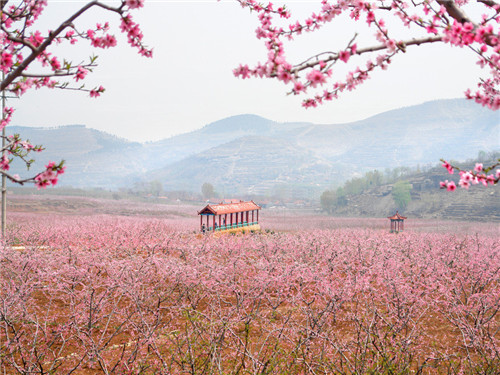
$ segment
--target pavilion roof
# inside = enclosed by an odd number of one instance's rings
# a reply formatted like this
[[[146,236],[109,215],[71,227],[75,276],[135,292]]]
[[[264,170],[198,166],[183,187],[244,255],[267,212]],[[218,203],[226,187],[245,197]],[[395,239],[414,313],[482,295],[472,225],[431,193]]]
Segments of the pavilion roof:
[[[249,211],[262,209],[255,202],[251,201],[240,201],[236,203],[209,204],[197,213],[200,215],[203,214],[208,214],[217,215]]]
[[[388,219],[393,220],[403,220],[408,218],[403,216],[401,216],[397,211],[396,214],[392,216],[388,217]]]

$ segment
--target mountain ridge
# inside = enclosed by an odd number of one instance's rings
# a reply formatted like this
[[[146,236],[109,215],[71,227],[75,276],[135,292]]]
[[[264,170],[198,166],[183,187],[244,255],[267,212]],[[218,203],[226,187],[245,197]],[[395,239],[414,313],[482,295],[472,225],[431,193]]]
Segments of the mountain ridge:
[[[472,102],[460,99],[446,99],[388,111],[353,123],[317,124],[301,121],[281,123],[253,114],[236,115],[207,124],[199,129],[154,142],[139,143],[127,140],[105,132],[79,125],[45,128],[8,126],[7,133],[16,132],[38,144],[43,144],[47,150],[37,156],[32,170],[39,170],[50,160],[66,159],[68,169],[59,183],[76,187],[101,187],[108,188],[131,187],[134,183],[157,179],[168,189],[183,189],[198,191],[202,182],[210,182],[218,189],[234,189],[234,193],[257,192],[265,194],[286,185],[291,189],[317,191],[326,187],[340,184],[347,179],[370,170],[434,163],[443,157],[460,161],[475,156],[479,150],[492,151],[499,148],[500,132],[500,120],[499,115]],[[12,166],[13,173],[25,174],[17,161]],[[242,152],[242,145],[246,143],[256,149]],[[280,174],[276,174],[277,168],[287,169]],[[228,165],[232,166],[233,174],[228,173]],[[251,175],[251,179],[245,177],[245,170]],[[257,166],[258,175],[251,166]]]

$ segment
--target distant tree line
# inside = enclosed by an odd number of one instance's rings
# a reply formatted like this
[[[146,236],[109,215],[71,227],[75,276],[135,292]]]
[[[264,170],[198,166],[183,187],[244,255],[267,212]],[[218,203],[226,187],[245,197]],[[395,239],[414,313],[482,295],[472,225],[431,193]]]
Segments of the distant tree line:
[[[125,190],[130,194],[138,196],[150,196],[157,197],[163,194],[163,184],[158,180],[153,180],[151,181],[139,181],[135,182],[131,188]]]
[[[204,199],[209,200],[207,199],[213,198],[217,198],[218,196],[213,185],[210,183],[206,182],[202,185],[201,190],[202,194]]]

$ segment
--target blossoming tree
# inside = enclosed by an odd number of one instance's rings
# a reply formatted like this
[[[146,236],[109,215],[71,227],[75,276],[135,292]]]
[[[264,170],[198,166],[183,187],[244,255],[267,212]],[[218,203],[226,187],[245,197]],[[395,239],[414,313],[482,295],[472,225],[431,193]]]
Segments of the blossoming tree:
[[[145,0],[123,0],[113,6],[97,0],[89,1],[63,22],[46,33],[37,30],[37,22],[47,5],[47,0],[30,0],[18,1],[0,0],[0,67],[2,78],[0,86],[3,96],[3,113],[0,129],[4,130],[11,120],[14,111],[13,107],[5,107],[5,94],[20,98],[27,90],[43,88],[76,90],[88,92],[91,97],[98,97],[105,89],[101,86],[89,89],[82,83],[87,75],[96,65],[96,57],[91,57],[86,61],[76,64],[56,54],[51,48],[55,45],[66,43],[73,45],[87,40],[94,48],[108,48],[116,46],[117,42],[115,36],[109,33],[110,29],[109,23],[97,23],[95,27],[87,30],[80,29],[77,23],[81,16],[94,8],[101,8],[121,18],[120,30],[127,35],[129,44],[142,55],[150,58],[153,52],[142,43],[143,35],[138,24],[134,22],[129,11],[143,6]],[[3,144],[0,162],[0,173],[13,182],[21,184],[32,181],[39,188],[57,184],[58,176],[64,172],[64,162],[49,162],[44,170],[33,176],[25,177],[9,174],[9,165],[14,158],[19,158],[29,167],[32,162],[31,153],[43,151],[43,147],[23,140],[20,135],[8,136],[3,132]]]
[[[486,76],[478,79],[477,87],[467,89],[464,96],[493,110],[500,108],[500,4],[493,0],[420,0],[416,1],[398,0],[321,0],[316,12],[302,21],[290,22],[291,12],[286,6],[275,7],[272,3],[260,3],[254,0],[236,0],[244,7],[249,9],[257,15],[260,24],[256,30],[257,38],[263,40],[268,51],[267,60],[252,67],[241,65],[234,70],[235,76],[245,79],[251,77],[264,77],[278,80],[288,86],[289,94],[305,96],[302,105],[308,109],[339,97],[343,92],[353,90],[368,79],[374,71],[388,69],[393,59],[403,54],[409,55],[416,46],[438,43],[460,48],[476,56],[478,65],[486,71]],[[346,16],[356,22],[365,24],[374,34],[371,43],[365,34],[362,41],[358,41],[358,34],[350,35],[342,48],[333,51],[331,45],[327,45],[328,50],[309,56],[303,57],[297,62],[287,59],[286,49],[299,35],[318,31],[328,24],[336,21],[340,22]],[[485,175],[490,171],[494,171],[498,165],[485,168],[478,166],[472,171],[461,171],[460,186],[466,188],[472,183],[497,184],[499,179],[498,168],[495,174]],[[339,64],[348,64],[349,72],[343,77],[339,77]],[[453,186],[447,182],[441,186],[453,191]],[[459,168],[445,163],[453,171]]]

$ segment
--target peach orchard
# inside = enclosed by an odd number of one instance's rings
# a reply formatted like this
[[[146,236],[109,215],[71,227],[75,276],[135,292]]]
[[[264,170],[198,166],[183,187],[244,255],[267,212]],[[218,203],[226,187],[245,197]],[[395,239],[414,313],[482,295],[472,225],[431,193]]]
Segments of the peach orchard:
[[[257,374],[466,373],[494,374],[500,372],[500,257],[498,227],[493,224],[473,224],[468,233],[453,232],[441,233],[428,229],[439,228],[439,222],[402,233],[390,234],[373,220],[350,222],[351,227],[332,229],[314,229],[314,218],[309,219],[310,229],[217,237],[195,233],[196,218],[153,219],[141,216],[78,216],[13,213],[7,237],[0,251],[0,369],[1,373],[150,374]],[[322,218],[318,223],[324,227],[342,226],[343,220]],[[267,218],[267,226],[272,229],[282,218]]]

